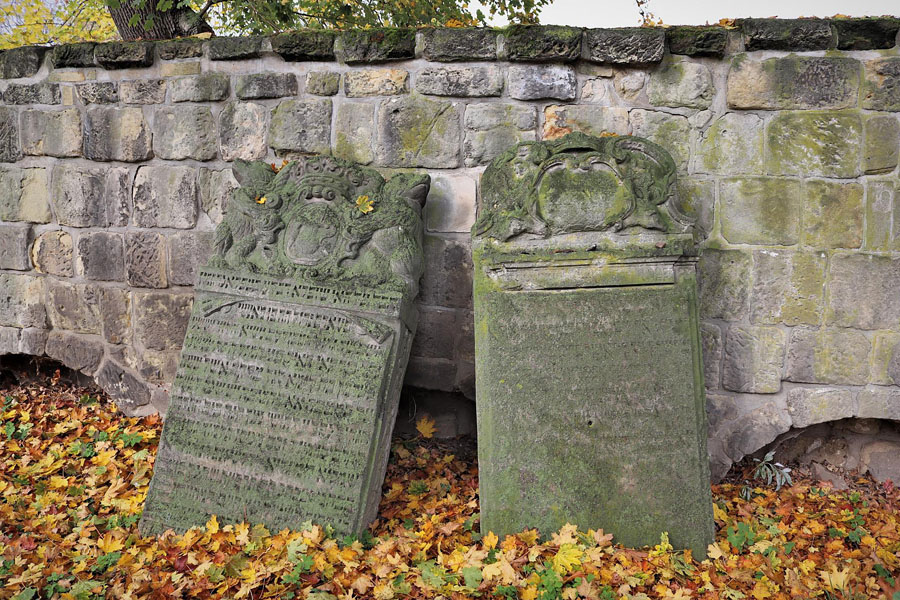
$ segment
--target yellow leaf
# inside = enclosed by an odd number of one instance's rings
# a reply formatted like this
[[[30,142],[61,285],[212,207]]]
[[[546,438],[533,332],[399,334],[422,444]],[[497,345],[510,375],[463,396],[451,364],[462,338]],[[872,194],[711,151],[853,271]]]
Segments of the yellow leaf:
[[[553,567],[559,574],[567,574],[572,571],[581,564],[581,558],[583,554],[582,550],[573,544],[563,544],[559,549],[557,553],[552,560]]]
[[[383,583],[376,586],[373,591],[374,598],[377,600],[390,600],[394,597],[394,593],[393,589],[389,583]]]
[[[262,196],[257,199],[256,198],[256,203],[261,205],[266,203],[268,201],[267,200],[266,196]]]
[[[536,587],[529,586],[520,591],[520,596],[521,600],[535,600],[537,597],[538,591]]]
[[[105,554],[106,554],[120,550],[124,547],[124,543],[116,537],[113,531],[110,531],[105,534],[103,538],[99,540],[97,544],[99,549]]]
[[[712,544],[708,545],[707,554],[709,559],[715,560],[724,556],[724,554],[717,542]]]
[[[362,195],[357,198],[356,203],[357,208],[364,214],[368,214],[374,210],[374,200],[370,199],[369,195]]]
[[[554,533],[551,537],[551,543],[558,546],[562,546],[564,544],[573,544],[577,542],[576,535],[578,526],[567,523],[560,529],[559,533]]]
[[[772,596],[767,586],[762,579],[755,584],[755,585],[752,591],[751,590],[751,595],[757,600],[763,600]]]
[[[833,590],[845,590],[850,569],[851,568],[847,567],[844,570],[838,571],[837,566],[832,565],[829,571],[819,571],[819,575],[825,584],[827,586]]]
[[[216,515],[212,515],[206,524],[206,529],[209,534],[216,534],[219,530],[219,526]]]
[[[429,415],[425,414],[416,422],[416,428],[422,436],[424,438],[431,439],[436,431],[435,421]]]
[[[485,548],[490,549],[495,548],[499,540],[498,536],[490,531],[483,537],[483,543]]]
[[[527,545],[530,546],[534,545],[537,541],[539,537],[539,532],[535,529],[529,529],[531,530],[526,530],[518,534],[519,539]]]
[[[51,487],[56,488],[61,488],[68,487],[68,478],[53,475],[50,479],[50,483]],[[2,491],[2,488],[0,488],[0,491]]]

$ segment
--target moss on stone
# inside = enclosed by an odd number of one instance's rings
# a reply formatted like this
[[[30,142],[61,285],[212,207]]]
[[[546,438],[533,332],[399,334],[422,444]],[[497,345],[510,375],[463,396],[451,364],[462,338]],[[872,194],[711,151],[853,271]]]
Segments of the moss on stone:
[[[512,61],[529,61],[538,62],[561,61],[575,61],[580,55],[583,29],[565,26],[512,25],[505,30],[508,58]]]
[[[271,38],[272,50],[288,61],[298,61],[333,60],[335,56],[334,51],[335,33],[327,31],[308,29],[304,29],[275,35]]]
[[[407,28],[376,28],[372,29],[344,31],[339,35],[336,47],[338,59],[349,64],[409,59],[414,58],[415,52],[415,30]]]
[[[260,54],[262,50],[262,43],[264,38],[258,36],[254,37],[218,37],[210,39],[209,48],[209,56],[211,60],[235,60],[257,58]]]
[[[896,44],[897,35],[900,30],[900,19],[892,17],[865,17],[847,19],[837,18],[832,20],[831,24],[837,34],[837,48],[843,50],[867,50],[893,48]]]
[[[109,42],[97,45],[94,50],[94,58],[99,65],[107,69],[117,69],[147,67],[153,64],[153,44],[148,42]]]
[[[50,61],[53,68],[86,67],[92,67],[95,65],[94,58],[94,49],[96,44],[89,42],[83,43],[69,44],[53,47],[50,51]]]
[[[696,56],[709,56],[720,57],[724,55],[728,37],[728,32],[725,28],[717,26],[702,27],[688,26],[678,26],[667,29],[666,34],[669,50],[673,54]]]

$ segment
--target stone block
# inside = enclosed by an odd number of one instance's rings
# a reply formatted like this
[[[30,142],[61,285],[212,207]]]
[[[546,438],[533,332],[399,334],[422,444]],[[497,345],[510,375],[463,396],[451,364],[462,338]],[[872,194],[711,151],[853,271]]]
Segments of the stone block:
[[[101,330],[100,319],[101,309],[98,288],[88,284],[72,283],[68,281],[46,278],[47,312],[50,324],[55,329],[60,329],[88,334],[99,334]]]
[[[701,323],[700,329],[705,386],[707,390],[716,390],[720,389],[723,352],[723,338],[721,328],[717,325],[713,323]]]
[[[875,419],[887,419],[896,421],[900,421],[900,391],[890,388],[870,388],[861,390],[860,391],[857,399],[858,401],[856,417],[862,419],[870,418]]]
[[[413,340],[410,356],[443,359],[454,359],[454,341],[459,331],[457,311],[450,309],[423,307],[419,307],[419,318],[416,335]]]
[[[337,105],[334,122],[335,132],[335,141],[333,151],[335,157],[363,164],[370,164],[375,158],[372,144],[375,137],[375,106],[367,102],[343,102]]]
[[[49,54],[51,66],[55,69],[68,68],[92,67],[95,65],[94,58],[94,49],[96,44],[89,42],[84,43],[66,44],[52,47]]]
[[[62,230],[53,230],[44,232],[37,236],[31,248],[31,260],[37,272],[62,277],[70,277],[74,274],[73,265],[73,243],[71,235],[67,232]]]
[[[501,68],[493,65],[486,66],[451,66],[427,67],[420,71],[416,78],[415,89],[423,94],[443,96],[480,97],[500,96],[504,86],[504,73]]]
[[[535,140],[537,120],[535,107],[501,103],[479,103],[466,106],[464,120],[466,130],[463,147],[466,167],[489,163],[494,158],[519,142]]]
[[[331,99],[311,99],[307,100],[283,100],[273,112],[270,125],[268,144],[277,151],[293,151],[309,153],[328,153],[330,149],[332,103]]]
[[[62,99],[59,83],[40,82],[31,84],[9,84],[2,94],[2,102],[11,105],[32,105],[36,104],[57,105],[61,103]]]
[[[118,82],[89,82],[75,86],[79,97],[84,104],[113,104],[119,101]]]
[[[404,387],[409,387],[450,392],[456,391],[457,366],[455,361],[444,359],[433,359],[412,356],[409,360],[403,382]]]
[[[30,250],[32,238],[32,230],[30,225],[22,224],[0,224],[0,269],[27,271],[31,270]]]
[[[158,109],[154,120],[153,151],[158,158],[174,160],[192,159],[202,161],[214,159],[217,154],[217,140],[215,122],[209,108],[205,106],[173,106]]]
[[[254,36],[250,37],[215,37],[210,39],[208,43],[208,52],[210,60],[218,61],[221,60],[241,60],[257,58],[259,57],[263,49],[264,38],[259,36]]]
[[[0,326],[27,327],[43,328],[47,325],[46,308],[43,291],[43,278],[22,274],[0,273],[0,290],[4,290],[0,297]]]
[[[235,95],[241,99],[258,99],[277,98],[296,95],[297,91],[297,83],[296,76],[291,73],[262,73],[252,73],[235,76]]]
[[[898,189],[896,179],[892,177],[876,178],[869,177],[866,181],[866,196],[865,219],[866,227],[864,245],[864,249],[878,251],[890,250],[896,247],[900,247],[895,234],[892,234],[892,222],[895,211],[900,209],[895,199]],[[899,229],[895,227],[895,232]]]
[[[53,331],[48,335],[45,352],[47,356],[62,363],[71,369],[90,375],[96,370],[103,355],[103,347],[101,342],[85,338],[80,335]]]
[[[48,336],[48,331],[44,329],[34,328],[26,328],[21,330],[19,345],[19,353],[35,356],[40,356],[44,355]]]
[[[271,38],[272,51],[282,56],[285,61],[330,61],[335,59],[334,46],[336,36],[335,32],[316,29],[307,29],[279,34]]]
[[[573,67],[549,65],[513,65],[508,68],[508,90],[510,97],[520,100],[533,100],[549,98],[564,100],[574,100],[576,93],[576,76]]]
[[[106,69],[119,69],[148,67],[153,65],[153,43],[132,41],[124,42],[115,41],[99,44],[95,47],[94,56],[96,63]]]
[[[197,38],[179,38],[171,40],[163,41],[156,43],[157,52],[160,59],[165,60],[173,60],[202,57],[204,40]]]
[[[232,161],[237,159],[250,160],[259,160],[266,156],[268,149],[265,134],[268,128],[269,116],[267,108],[259,104],[237,102],[227,104],[219,115],[219,139],[221,158],[226,161]]]
[[[674,115],[664,112],[635,109],[630,112],[629,117],[633,135],[651,140],[666,149],[675,161],[678,171],[686,171],[690,159],[691,137],[692,130],[688,118],[678,115]]]
[[[408,87],[409,73],[402,69],[371,69],[367,70],[351,71],[344,74],[344,93],[349,97],[383,96],[404,94],[409,91]]]
[[[19,138],[19,120],[18,111],[12,108],[0,107],[0,162],[17,162],[22,156],[22,150]]]
[[[145,380],[151,383],[162,385],[167,385],[171,384],[175,376],[179,360],[179,350],[160,351],[147,349],[141,353],[140,361],[138,367],[139,374]]]
[[[239,186],[230,169],[218,170],[200,168],[198,183],[201,210],[207,214],[212,222],[218,225],[222,220],[226,203],[232,191]]]
[[[24,170],[24,175],[21,180],[21,193],[19,198],[20,202],[17,213],[17,218],[8,220],[20,220],[35,223],[46,223],[51,220],[50,205],[50,187],[48,169],[40,168],[29,168]]]
[[[897,166],[900,153],[900,121],[893,115],[869,115],[864,118],[865,132],[865,144],[863,148],[863,171],[867,174],[873,174],[891,171]]]
[[[225,99],[228,95],[229,85],[228,77],[220,73],[205,73],[200,75],[176,78],[168,81],[171,102],[213,102]]]
[[[800,51],[823,50],[835,47],[835,40],[828,20],[817,19],[776,19],[755,18],[740,20],[739,24],[743,34],[746,51],[767,50],[777,50]]]
[[[162,77],[172,77],[192,75],[198,75],[201,71],[201,61],[180,61],[182,62],[166,63],[160,64],[159,73]]]
[[[167,287],[165,240],[162,235],[154,232],[134,231],[125,233],[125,257],[126,279],[129,284],[134,287],[161,288]]]
[[[461,133],[458,105],[452,102],[434,101],[417,96],[390,98],[379,106],[377,114],[376,155],[377,163],[384,166],[401,167],[451,168],[459,166]]]
[[[434,28],[423,30],[423,55],[427,60],[440,62],[496,60],[497,56],[497,33],[494,29],[480,28]]]
[[[708,248],[703,250],[698,267],[698,276],[700,303],[700,314],[702,319],[720,319],[731,321],[742,319],[747,314],[752,264],[751,255],[747,252],[736,250],[720,250]]]
[[[761,61],[750,60],[744,55],[740,55],[732,61],[727,82],[727,102],[729,107],[741,109],[835,109],[854,108],[857,104],[860,81],[860,63],[855,59],[847,57],[811,57],[791,55],[783,58],[773,58]]]
[[[761,174],[763,169],[764,121],[756,114],[728,112],[712,122],[700,138],[693,167],[693,171],[724,175],[747,174]]]
[[[795,175],[846,178],[856,177],[861,172],[859,167],[862,130],[861,117],[857,114],[841,112],[807,111],[779,113],[770,121],[766,131],[768,151],[766,166],[769,173],[779,175]]]
[[[620,107],[610,107],[591,105],[552,105],[546,107],[544,111],[544,123],[542,139],[547,140],[556,139],[574,131],[579,131],[589,135],[600,136],[613,134],[618,135],[627,135],[631,133],[631,128],[627,109]]]
[[[641,69],[617,69],[614,73],[614,78],[613,82],[615,91],[621,98],[630,102],[637,103],[644,101],[642,96],[645,84],[648,78],[646,72]]]
[[[323,96],[335,96],[339,90],[341,77],[340,73],[329,71],[315,71],[307,73],[305,93]]]
[[[867,382],[869,374],[869,356],[872,344],[864,333],[848,329],[825,329],[817,330],[797,327],[791,331],[787,354],[786,380],[799,383],[809,383],[855,385],[861,385]]]
[[[900,111],[900,57],[886,57],[865,62],[865,80],[861,97],[861,108],[876,110]]]
[[[97,372],[96,378],[98,385],[114,399],[118,407],[125,412],[132,411],[142,406],[149,404],[151,396],[150,389],[146,383],[131,373],[124,367],[111,359],[107,359]]]
[[[340,33],[335,44],[335,52],[337,59],[348,64],[366,63],[410,59],[414,58],[415,42],[415,29],[407,28],[375,28],[371,29],[363,29],[347,30]]]
[[[131,291],[114,287],[100,287],[97,291],[99,295],[101,333],[106,341],[113,344],[129,343],[131,339]]]
[[[713,229],[715,213],[716,181],[680,176],[676,182],[677,189],[675,199],[676,206],[681,213],[694,219],[697,234],[700,239],[707,238]]]
[[[22,150],[26,155],[42,155],[58,157],[76,157],[81,155],[82,147],[82,124],[80,112],[75,108],[56,111],[26,110],[21,113],[21,128]]]
[[[849,327],[859,329],[900,329],[900,297],[896,292],[900,287],[900,259],[866,254],[835,254],[831,259],[829,273],[829,290],[825,316],[825,323],[837,327]]]
[[[877,332],[873,337],[873,349],[870,368],[870,383],[882,385],[900,385],[900,333],[892,332]]]
[[[710,72],[704,64],[684,59],[670,57],[651,73],[648,88],[648,95],[651,105],[659,106],[682,107],[704,109],[711,105],[714,89]]]
[[[805,198],[803,214],[803,244],[815,248],[858,248],[862,245],[863,223],[863,203],[864,189],[861,184],[855,183],[832,182],[821,180],[808,180],[805,184]]]
[[[7,354],[14,354],[19,353],[21,332],[21,329],[12,327],[0,327],[0,356]]]
[[[134,294],[135,308],[135,332],[137,340],[143,347],[157,350],[180,349],[184,340],[193,299],[192,294],[178,294],[162,292],[151,292]]]
[[[666,32],[661,28],[647,28],[637,27],[631,28],[589,29],[585,31],[582,57],[587,61],[615,64],[634,65],[659,62],[664,56]]]
[[[800,234],[800,215],[803,197],[800,181],[789,179],[754,177],[725,179],[720,184],[720,214],[723,236],[729,242],[735,244],[791,245],[798,243]]]
[[[864,17],[862,18],[836,18],[831,20],[831,25],[837,35],[837,48],[841,50],[861,50],[886,49],[894,47],[897,42],[898,31],[900,31],[900,19],[893,17]]]
[[[168,236],[169,280],[170,285],[180,285],[191,286],[195,285],[199,267],[205,264],[211,255],[213,248],[213,232],[186,231],[172,234]]]
[[[826,257],[824,253],[806,253],[777,250],[761,250],[753,253],[752,297],[750,317],[753,324],[817,325],[821,323],[824,303]]]
[[[581,51],[583,30],[575,27],[548,25],[544,26],[534,25],[517,25],[510,25],[504,33],[506,38],[506,52],[510,61],[544,62],[572,62],[579,58]]]
[[[104,227],[109,225],[108,208],[106,194],[107,170],[96,167],[84,167],[59,162],[53,169],[52,178],[52,196],[57,222],[61,225],[76,227]]]
[[[426,235],[424,249],[426,266],[420,291],[420,303],[427,305],[450,308],[472,308],[472,262],[470,245],[468,237]]]
[[[20,47],[7,49],[0,53],[0,78],[5,79],[14,79],[34,76],[39,71],[46,48],[39,46],[22,46]]]
[[[142,80],[132,80],[120,82],[119,94],[123,103],[128,104],[138,104],[143,105],[164,103],[165,99],[168,82],[162,79],[146,79]]]
[[[124,262],[124,245],[121,233],[97,232],[82,233],[78,238],[76,263],[78,273],[89,280],[108,281],[123,281],[125,277]]]
[[[792,426],[798,429],[821,423],[855,417],[857,410],[855,393],[845,389],[821,388],[798,388],[789,389],[787,399],[788,411],[792,420]]]
[[[197,173],[193,167],[148,166],[142,166],[137,171],[134,183],[133,210],[132,220],[134,225],[147,228],[156,227],[187,229],[194,227],[197,220]]]
[[[720,57],[724,55],[728,40],[728,30],[719,26],[707,26],[703,27],[689,26],[676,26],[666,29],[666,37],[670,53],[676,55],[705,56]]]
[[[85,131],[85,157],[98,161],[112,161],[137,162],[146,160],[152,157],[151,140],[152,136],[150,128],[144,117],[142,109],[137,107],[116,108],[110,107],[87,108]]]
[[[446,233],[468,233],[474,223],[475,217],[476,189],[476,181],[473,176],[458,174],[437,174],[433,176],[424,211],[426,231]]]
[[[729,391],[752,393],[776,393],[780,391],[782,375],[785,343],[785,333],[780,329],[773,327],[745,326],[731,325],[725,339],[723,373],[723,387]]]

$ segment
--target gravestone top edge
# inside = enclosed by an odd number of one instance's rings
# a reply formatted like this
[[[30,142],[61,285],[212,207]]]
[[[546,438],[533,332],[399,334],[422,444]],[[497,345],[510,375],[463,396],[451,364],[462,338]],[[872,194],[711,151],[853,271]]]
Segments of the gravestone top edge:
[[[333,288],[364,289],[379,293],[400,292],[411,301],[418,293],[418,283],[424,269],[422,210],[430,185],[430,176],[418,173],[399,173],[386,181],[376,170],[328,156],[316,155],[285,163],[281,167],[260,161],[235,161],[232,170],[240,186],[232,191],[223,220],[215,230],[214,254],[207,264],[207,273],[219,271],[312,285],[327,284]]]
[[[662,147],[648,140],[632,136],[595,137],[576,132],[555,140],[520,143],[493,159],[482,177],[482,196],[476,221],[472,228],[473,240],[491,239],[503,242],[519,237],[537,239],[587,233],[619,234],[641,242],[641,233],[679,234],[692,232],[695,218],[680,207],[675,198],[676,165],[670,154]]]

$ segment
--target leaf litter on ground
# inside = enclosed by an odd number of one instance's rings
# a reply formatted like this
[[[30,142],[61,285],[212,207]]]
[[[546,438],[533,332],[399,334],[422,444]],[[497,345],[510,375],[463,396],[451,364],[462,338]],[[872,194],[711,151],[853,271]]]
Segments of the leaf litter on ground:
[[[635,549],[615,545],[614,532],[580,531],[570,524],[544,538],[533,529],[503,538],[479,530],[478,469],[471,443],[433,439],[435,422],[427,417],[420,420],[418,438],[394,441],[377,520],[361,538],[336,537],[326,524],[310,524],[299,531],[271,531],[259,523],[224,524],[215,517],[180,536],[170,532],[158,537],[141,537],[137,527],[150,479],[162,425],[159,417],[125,418],[106,398],[58,382],[10,387],[0,393],[0,598],[62,600],[199,598],[334,599],[476,598],[506,600],[716,599],[821,598],[825,600],[900,599],[900,495],[895,487],[861,479],[855,489],[837,492],[806,479],[779,490],[756,486],[746,501],[738,484],[713,485],[716,538],[705,561],[696,561],[689,551],[675,551],[665,534],[654,547]]]

